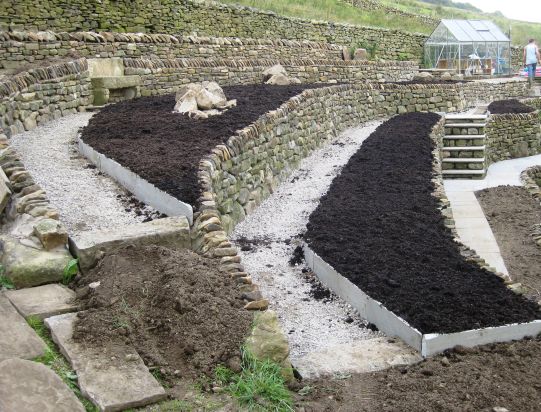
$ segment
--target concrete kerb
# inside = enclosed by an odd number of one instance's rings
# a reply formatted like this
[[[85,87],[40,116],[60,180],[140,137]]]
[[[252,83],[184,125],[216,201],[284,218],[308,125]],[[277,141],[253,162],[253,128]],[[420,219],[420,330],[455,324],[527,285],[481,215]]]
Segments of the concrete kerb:
[[[111,177],[136,196],[141,201],[153,207],[159,211],[169,216],[186,216],[191,225],[193,222],[193,209],[190,205],[179,200],[159,189],[135,173],[111,159],[100,153],[87,144],[78,135],[77,142],[80,153],[92,162],[98,169]]]

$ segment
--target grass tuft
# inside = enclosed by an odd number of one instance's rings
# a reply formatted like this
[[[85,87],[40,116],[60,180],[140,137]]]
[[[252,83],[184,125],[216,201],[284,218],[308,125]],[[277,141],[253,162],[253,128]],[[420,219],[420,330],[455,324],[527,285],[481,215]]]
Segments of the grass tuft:
[[[251,411],[269,411],[280,412],[293,411],[292,400],[291,395],[282,376],[280,366],[268,360],[264,361],[259,361],[251,354],[247,350],[243,350],[242,369],[241,374],[237,374],[222,365],[215,369],[215,377],[217,382],[224,387],[225,391],[237,399],[241,406],[245,407]]]
[[[62,282],[64,285],[68,285],[78,273],[78,259],[71,259],[67,264],[64,269],[63,272],[63,277]]]

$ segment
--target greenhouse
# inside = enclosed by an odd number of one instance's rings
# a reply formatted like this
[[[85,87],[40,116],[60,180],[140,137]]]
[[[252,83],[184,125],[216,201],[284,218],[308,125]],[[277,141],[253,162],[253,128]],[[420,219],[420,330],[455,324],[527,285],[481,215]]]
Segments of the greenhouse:
[[[443,19],[430,36],[425,44],[424,55],[425,68],[453,70],[466,76],[483,75],[510,75],[511,60],[511,49],[510,40],[493,22],[486,20],[457,20]]]

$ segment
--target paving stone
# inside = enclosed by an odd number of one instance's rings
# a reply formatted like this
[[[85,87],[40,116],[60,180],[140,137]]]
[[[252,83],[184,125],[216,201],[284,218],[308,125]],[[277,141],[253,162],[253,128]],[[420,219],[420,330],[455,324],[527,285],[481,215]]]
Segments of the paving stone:
[[[12,193],[4,179],[5,175],[2,170],[2,174],[0,177],[0,213],[2,213],[8,203],[9,200]]]
[[[0,292],[0,360],[15,358],[32,359],[44,355],[46,350],[46,345],[18,312],[5,295]]]
[[[36,316],[42,319],[53,316],[76,311],[76,306],[74,302],[75,294],[71,289],[59,284],[51,284],[37,287],[24,289],[7,291],[5,294],[21,315],[27,318],[30,316]]]
[[[67,245],[68,237],[67,231],[63,224],[57,220],[45,218],[38,221],[34,226],[34,233],[39,239],[46,250],[50,250],[60,246]]]
[[[175,248],[190,248],[191,243],[190,236],[190,227],[187,218],[183,216],[181,217],[171,217],[154,220],[150,222],[134,224],[107,230],[81,232],[70,238],[70,249],[79,260],[79,266],[82,271],[92,268],[104,256],[105,252],[114,252],[115,250],[127,245],[150,245],[148,244],[167,246]]]
[[[45,323],[51,331],[53,339],[61,351],[67,358],[78,375],[78,381],[83,395],[88,398],[99,407],[101,411],[107,412],[118,411],[145,405],[159,401],[165,398],[166,394],[164,390],[150,373],[140,357],[133,348],[127,346],[115,349],[115,356],[106,353],[101,349],[90,348],[75,342],[71,339],[74,324],[77,314],[71,313],[56,316],[45,319]]]
[[[50,369],[43,364],[21,359],[10,359],[0,362],[0,411],[5,412],[17,411],[32,412],[83,412],[86,410],[75,395],[60,378]]]

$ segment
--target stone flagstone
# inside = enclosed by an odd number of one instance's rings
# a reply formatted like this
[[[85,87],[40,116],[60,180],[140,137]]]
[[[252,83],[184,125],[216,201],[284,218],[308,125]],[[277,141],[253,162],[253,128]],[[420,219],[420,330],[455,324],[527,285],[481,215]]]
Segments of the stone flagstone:
[[[74,394],[61,379],[57,374],[43,364],[21,359],[8,359],[0,362],[0,411],[5,412],[17,411],[32,412],[85,412],[84,407]]]
[[[30,316],[36,316],[42,319],[52,316],[76,311],[76,306],[74,302],[75,294],[71,289],[59,284],[51,284],[47,285],[26,289],[6,291],[5,294],[21,315],[27,318]]]
[[[24,318],[20,315],[3,293],[0,293],[0,360],[15,358],[32,359],[44,355],[46,350],[46,345],[31,327],[27,323]]]
[[[166,397],[165,391],[150,373],[140,357],[133,348],[126,346],[115,351],[114,356],[99,349],[90,348],[75,342],[71,339],[75,320],[77,315],[72,313],[52,317],[45,319],[45,323],[51,331],[53,339],[78,375],[78,381],[82,394],[88,398],[104,412],[118,411],[145,405],[159,401]]]

